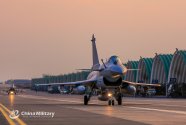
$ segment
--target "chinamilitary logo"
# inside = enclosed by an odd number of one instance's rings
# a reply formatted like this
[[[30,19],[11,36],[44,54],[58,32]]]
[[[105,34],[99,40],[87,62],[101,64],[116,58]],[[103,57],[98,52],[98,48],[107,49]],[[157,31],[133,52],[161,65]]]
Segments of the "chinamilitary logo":
[[[20,115],[18,110],[14,110],[12,111],[11,111],[9,116],[11,119],[15,119],[19,117],[19,115]]]

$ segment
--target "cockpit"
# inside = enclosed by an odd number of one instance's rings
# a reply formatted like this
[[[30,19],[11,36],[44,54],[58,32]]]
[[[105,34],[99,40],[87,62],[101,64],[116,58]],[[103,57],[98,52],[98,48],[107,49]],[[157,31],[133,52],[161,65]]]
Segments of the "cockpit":
[[[117,56],[111,56],[108,61],[108,63],[111,63],[115,65],[120,65],[121,67],[122,63],[119,57]]]

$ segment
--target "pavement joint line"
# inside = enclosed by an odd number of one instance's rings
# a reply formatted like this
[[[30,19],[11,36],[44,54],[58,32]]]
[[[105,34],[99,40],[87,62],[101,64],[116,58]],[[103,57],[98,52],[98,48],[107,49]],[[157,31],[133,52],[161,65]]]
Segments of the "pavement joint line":
[[[155,102],[159,99],[157,98],[129,98],[131,99],[127,98],[128,99],[130,100],[128,101],[137,101],[150,102]],[[174,99],[170,99],[164,98],[165,99],[160,99],[158,100],[163,100],[165,102],[170,102],[174,101]],[[186,102],[183,100],[179,100],[178,98],[177,102],[178,100],[181,104],[181,102]],[[153,100],[148,100],[151,99]],[[142,99],[144,100],[141,100]]]
[[[6,119],[10,125],[16,125],[13,121],[13,120],[9,118],[9,117],[3,109],[4,108],[0,107],[0,111],[1,111],[3,115]]]
[[[23,96],[19,96],[22,97],[26,97],[24,98],[28,97],[27,98],[40,99],[51,100],[56,101],[60,101],[69,102],[76,103],[80,103],[80,101],[72,101],[66,100],[56,99],[52,99],[44,97],[39,96],[41,97],[37,96],[39,97],[35,97]]]
[[[26,125],[26,123],[25,123],[19,118],[14,119],[21,125]],[[8,113],[11,113],[11,111],[6,107],[2,104],[0,102],[0,106],[5,109]]]
[[[182,111],[170,110],[161,109],[151,108],[138,107],[124,106],[122,107],[125,107],[135,109],[145,110],[152,111],[157,111],[161,112],[174,113],[179,114],[186,115],[186,112]]]
[[[154,105],[163,106],[176,107],[184,107],[185,109],[186,106],[184,105],[185,106],[176,105],[172,105],[164,104],[160,104],[156,103],[158,104],[150,103],[136,103],[132,101],[127,101],[127,103],[138,104],[143,104]]]
[[[77,104],[81,103],[82,104],[84,102],[80,101],[73,101],[61,99],[53,99],[39,96],[36,97],[32,96],[34,97],[24,96],[19,96],[22,97],[26,98],[39,99],[50,100],[62,102],[66,102],[79,103]],[[92,102],[91,102],[90,104],[97,104]],[[95,101],[97,100],[93,100],[91,101]]]

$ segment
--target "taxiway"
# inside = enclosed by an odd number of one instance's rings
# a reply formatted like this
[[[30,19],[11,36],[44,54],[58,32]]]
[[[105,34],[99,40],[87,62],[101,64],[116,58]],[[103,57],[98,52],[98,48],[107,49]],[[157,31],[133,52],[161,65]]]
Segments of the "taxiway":
[[[106,102],[98,101],[96,96],[92,97],[89,105],[85,106],[83,104],[83,95],[70,95],[50,94],[43,92],[37,92],[29,90],[25,90],[24,93],[20,93],[16,95],[8,95],[4,93],[0,93],[0,117],[1,125],[8,125],[6,124],[17,125],[17,124],[24,125],[26,124],[31,125],[75,125],[73,124],[82,125],[92,124],[97,125],[112,125],[114,124],[121,125],[125,124],[130,125],[145,125],[150,124],[157,125],[186,124],[186,99],[178,99],[156,98],[135,98],[123,97],[123,106],[114,105],[116,106],[108,106]],[[54,117],[48,116],[35,116],[21,115],[21,112],[40,112],[38,111],[47,112],[53,112],[55,113]],[[12,110],[19,110],[19,118],[13,120],[8,117]]]

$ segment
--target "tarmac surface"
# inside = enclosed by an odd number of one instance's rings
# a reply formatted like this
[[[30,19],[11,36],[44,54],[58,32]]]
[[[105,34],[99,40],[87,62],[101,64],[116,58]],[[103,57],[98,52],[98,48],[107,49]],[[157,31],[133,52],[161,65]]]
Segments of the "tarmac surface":
[[[16,95],[7,95],[6,93],[0,92],[0,125],[36,125],[88,125],[115,125],[113,124],[122,125],[146,125],[150,124],[155,125],[186,125],[186,99],[178,99],[156,98],[142,98],[124,97],[122,106],[115,105],[113,106],[108,106],[106,102],[98,101],[96,96],[92,97],[90,102],[88,106],[83,105],[83,95],[67,95],[53,94],[49,94],[45,92],[37,92],[29,90],[25,90],[23,93],[19,93]],[[12,110],[17,111],[12,115],[11,112]],[[14,119],[10,118],[10,116],[13,116]],[[17,119],[16,116],[20,116]]]

